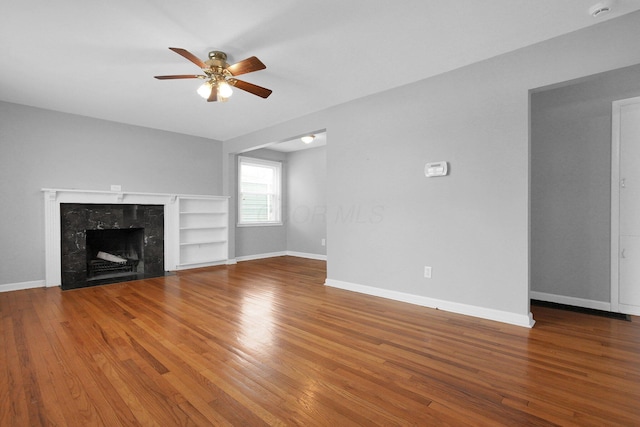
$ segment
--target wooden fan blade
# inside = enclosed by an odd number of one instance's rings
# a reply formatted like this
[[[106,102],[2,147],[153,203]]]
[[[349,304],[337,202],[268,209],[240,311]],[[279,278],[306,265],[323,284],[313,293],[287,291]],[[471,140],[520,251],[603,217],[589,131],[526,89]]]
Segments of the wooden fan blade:
[[[227,69],[231,74],[235,76],[252,72],[260,70],[267,68],[257,57],[253,56],[251,57],[236,63],[228,67]]]
[[[199,78],[203,78],[207,76],[201,75],[164,75],[162,76],[155,76],[153,77],[160,80],[177,79],[182,79]]]
[[[184,49],[180,48],[169,47],[169,49],[177,53],[190,61],[199,67],[203,69],[207,68],[206,64],[194,55],[188,51]]]
[[[246,82],[241,80],[234,79],[229,82],[236,87],[240,89],[261,97],[265,98],[269,97],[272,91],[263,87],[258,86],[254,84]]]

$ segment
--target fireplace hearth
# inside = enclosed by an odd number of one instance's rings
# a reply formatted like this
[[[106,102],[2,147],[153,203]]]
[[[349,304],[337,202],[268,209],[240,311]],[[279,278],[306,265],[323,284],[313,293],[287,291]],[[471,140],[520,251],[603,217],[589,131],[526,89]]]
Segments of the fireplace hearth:
[[[164,275],[164,207],[160,205],[116,204],[88,204],[60,203],[61,227],[61,288],[65,290],[110,283],[114,283]]]

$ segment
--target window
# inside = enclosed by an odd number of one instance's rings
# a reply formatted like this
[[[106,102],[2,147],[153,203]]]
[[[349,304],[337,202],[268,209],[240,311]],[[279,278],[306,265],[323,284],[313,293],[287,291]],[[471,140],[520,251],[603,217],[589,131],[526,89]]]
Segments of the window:
[[[238,225],[258,225],[281,224],[281,175],[282,163],[239,156],[238,161]]]

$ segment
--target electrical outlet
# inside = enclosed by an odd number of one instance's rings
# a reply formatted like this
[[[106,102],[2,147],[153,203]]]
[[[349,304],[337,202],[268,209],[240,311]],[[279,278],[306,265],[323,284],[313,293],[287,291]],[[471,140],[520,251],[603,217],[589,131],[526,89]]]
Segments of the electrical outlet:
[[[432,276],[432,267],[428,266],[425,266],[424,269],[424,277],[430,279]]]
[[[322,246],[326,246],[326,239],[324,238],[321,239],[321,244]]]
[[[121,191],[121,185],[111,185],[111,187],[110,185],[111,191]]]

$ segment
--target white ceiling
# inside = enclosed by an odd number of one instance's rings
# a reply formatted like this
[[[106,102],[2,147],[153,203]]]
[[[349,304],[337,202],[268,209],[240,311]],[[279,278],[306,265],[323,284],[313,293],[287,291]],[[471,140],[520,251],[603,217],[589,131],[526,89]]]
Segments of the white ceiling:
[[[398,0],[394,2],[378,0],[236,0],[232,1],[120,0],[98,1],[66,0],[1,1],[0,10],[0,100],[220,140],[222,141],[341,103],[409,83],[594,24],[640,9],[640,0],[618,0],[612,12],[595,20],[587,11],[598,0]],[[204,60],[211,49],[227,51],[230,64],[254,55],[267,64],[267,69],[242,76],[243,80],[274,90],[267,100],[236,89],[228,103],[208,103],[195,93],[201,80],[155,80],[154,75],[199,73],[199,68],[167,48],[181,46]]]
[[[287,141],[282,142],[269,145],[264,148],[282,152],[290,152],[299,151],[307,149],[316,148],[326,145],[326,132],[319,132],[321,133],[310,134],[314,136],[313,142],[307,143],[303,142],[300,138],[297,137]]]

